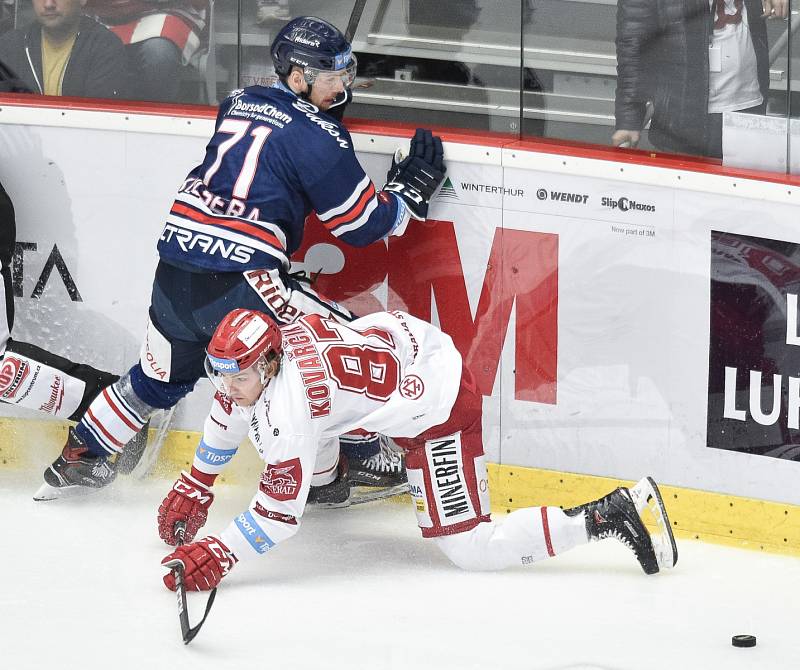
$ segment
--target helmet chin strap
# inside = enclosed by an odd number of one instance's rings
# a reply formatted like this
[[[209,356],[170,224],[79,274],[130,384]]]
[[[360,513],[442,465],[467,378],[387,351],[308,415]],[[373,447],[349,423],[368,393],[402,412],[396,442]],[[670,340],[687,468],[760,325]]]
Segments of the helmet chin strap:
[[[340,96],[337,96],[337,100],[329,108],[326,113],[336,119],[337,121],[342,122],[344,114],[346,108],[352,100],[353,95],[352,92],[352,88],[346,88]],[[341,95],[341,100],[338,99]]]

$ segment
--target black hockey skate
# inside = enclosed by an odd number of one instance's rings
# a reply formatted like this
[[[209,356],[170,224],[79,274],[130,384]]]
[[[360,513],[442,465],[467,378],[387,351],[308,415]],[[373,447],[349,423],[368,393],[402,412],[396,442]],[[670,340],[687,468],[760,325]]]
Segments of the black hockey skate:
[[[44,483],[34,495],[34,500],[43,501],[83,494],[102,488],[113,482],[117,474],[116,465],[104,457],[95,457],[89,454],[86,446],[74,430],[70,427],[67,442],[60,455],[44,472]]]
[[[351,491],[348,469],[348,463],[346,459],[340,458],[336,479],[332,482],[326,485],[320,486],[312,486],[310,489],[307,503],[323,507],[333,508],[346,507],[350,505]]]
[[[380,436],[380,449],[378,453],[363,459],[353,459],[349,461],[349,474],[351,485],[355,490],[349,502],[353,505],[391,497],[400,494],[407,493],[409,489],[403,454],[393,446],[385,436]]]
[[[569,516],[585,513],[587,534],[590,540],[599,540],[612,537],[623,543],[633,551],[642,568],[646,574],[655,574],[662,568],[672,568],[677,561],[677,549],[665,508],[656,484],[649,476],[639,482],[632,488],[621,487],[598,500],[564,511]],[[644,525],[642,514],[648,508],[654,518],[657,532],[653,537]]]
[[[350,479],[354,486],[380,487],[385,488],[405,484],[407,480],[403,455],[391,445],[385,436],[380,436],[380,450],[371,456],[363,459],[352,459],[348,458]]]

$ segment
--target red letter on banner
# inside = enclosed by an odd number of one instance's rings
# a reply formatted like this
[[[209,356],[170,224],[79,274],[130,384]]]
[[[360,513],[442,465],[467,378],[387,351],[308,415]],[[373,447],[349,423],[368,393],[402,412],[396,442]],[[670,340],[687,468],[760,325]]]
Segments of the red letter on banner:
[[[431,295],[435,297],[441,327],[452,337],[484,395],[491,395],[508,327],[512,308],[516,302],[515,399],[556,404],[557,381],[558,236],[554,234],[504,229],[496,229],[476,314],[472,319],[454,228],[451,222],[429,221],[424,225],[413,226],[400,238],[389,238],[389,309],[404,309],[424,320],[431,319]]]
[[[317,272],[320,268],[313,265],[306,257],[308,250],[316,244],[325,244],[337,247],[344,257],[344,267],[335,274],[320,274],[312,287],[322,295],[345,305],[357,315],[364,315],[385,309],[371,292],[385,281],[387,269],[387,254],[386,243],[382,240],[364,247],[357,248],[344,244],[327,231],[313,213],[306,220],[303,242],[300,249],[293,255],[293,259],[307,263],[309,272]]]
[[[383,309],[370,293],[386,279],[388,266],[388,308],[405,310],[424,320],[431,320],[432,296],[435,296],[440,325],[452,338],[485,395],[491,395],[512,310],[516,305],[515,399],[556,404],[558,276],[558,235],[498,228],[495,233],[475,317],[472,317],[453,223],[444,221],[414,222],[403,236],[389,238],[388,255],[385,242],[381,241],[364,248],[353,248],[341,243],[310,216],[302,247],[295,256],[299,261],[314,244],[324,243],[336,246],[345,256],[345,266],[339,273],[321,275],[314,288],[332,299],[344,302],[359,315]]]

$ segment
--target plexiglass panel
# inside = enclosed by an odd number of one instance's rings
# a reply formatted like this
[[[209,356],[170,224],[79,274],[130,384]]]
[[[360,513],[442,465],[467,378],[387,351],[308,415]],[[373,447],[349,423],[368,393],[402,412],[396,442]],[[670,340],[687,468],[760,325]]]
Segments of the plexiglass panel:
[[[789,21],[789,0],[365,0],[85,0],[0,0],[0,84],[3,90],[71,96],[215,105],[235,88],[275,81],[268,48],[277,31],[293,16],[317,15],[350,32],[359,63],[354,98],[347,116],[498,133],[512,137],[542,137],[700,157],[729,166],[795,173],[800,153],[789,140],[788,119],[797,117],[792,78],[800,67],[791,67],[798,40],[789,36],[799,20]]]

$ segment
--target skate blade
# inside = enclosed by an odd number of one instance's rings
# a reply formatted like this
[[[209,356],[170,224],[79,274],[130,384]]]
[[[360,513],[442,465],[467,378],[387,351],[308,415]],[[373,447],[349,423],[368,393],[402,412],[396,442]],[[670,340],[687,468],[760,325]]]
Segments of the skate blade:
[[[651,539],[659,568],[672,568],[677,563],[678,555],[677,547],[669,519],[659,490],[654,480],[648,476],[639,481],[636,485],[629,490],[637,510],[646,523],[647,519],[642,513],[648,510],[656,525],[656,531],[651,533]]]
[[[47,501],[82,496],[100,490],[95,488],[80,486],[74,486],[54,487],[44,482],[39,489],[34,493],[33,501]]]
[[[386,499],[409,492],[409,486],[408,481],[391,487],[381,489],[361,487],[353,490],[349,502],[350,506],[380,500]]]

